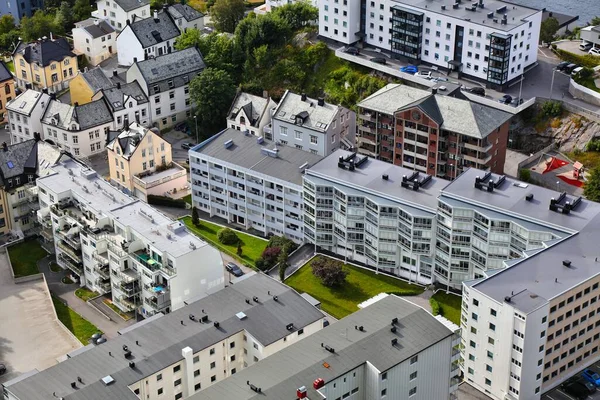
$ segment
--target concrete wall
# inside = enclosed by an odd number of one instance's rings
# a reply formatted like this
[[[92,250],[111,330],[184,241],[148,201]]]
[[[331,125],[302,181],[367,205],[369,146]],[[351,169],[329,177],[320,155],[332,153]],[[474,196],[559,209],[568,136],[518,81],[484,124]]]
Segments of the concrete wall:
[[[582,100],[588,103],[600,106],[600,93],[588,88],[578,84],[572,79],[570,79],[569,86],[569,93],[574,97]]]

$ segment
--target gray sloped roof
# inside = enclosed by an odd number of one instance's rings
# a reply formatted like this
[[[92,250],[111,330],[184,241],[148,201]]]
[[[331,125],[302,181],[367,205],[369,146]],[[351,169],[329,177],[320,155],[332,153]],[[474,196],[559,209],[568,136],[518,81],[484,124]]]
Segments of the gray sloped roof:
[[[116,86],[101,90],[111,110],[116,111],[124,110],[126,100],[131,97],[135,99],[138,104],[143,104],[148,102],[148,99],[137,81],[125,84],[121,84],[120,88]]]
[[[159,12],[156,16],[135,21],[129,25],[136,37],[137,37],[143,48],[147,48],[177,37],[181,34],[168,12]]]
[[[115,0],[116,3],[125,11],[130,11],[150,4],[150,0]]]
[[[169,6],[168,11],[175,19],[182,18],[186,19],[188,22],[204,17],[204,14],[189,6],[190,5],[181,4],[177,3]]]
[[[83,22],[85,23],[80,26],[94,38],[98,38],[115,32],[115,29],[103,19],[90,19]]]
[[[113,116],[104,99],[100,99],[86,104],[75,107],[74,116],[78,121],[81,130],[108,123],[113,121]]]
[[[108,78],[104,73],[101,67],[96,67],[81,73],[82,77],[88,84],[94,93],[99,90],[109,88],[113,86],[112,82]]]
[[[190,48],[164,55],[151,59],[139,61],[137,65],[146,83],[150,85],[161,82],[165,83],[165,87],[160,90],[167,90],[166,81],[173,78],[174,82],[173,88],[187,84],[183,78],[187,76],[189,81],[206,67],[203,59],[198,49]]]
[[[307,98],[303,101],[301,95],[288,91],[286,91],[277,108],[272,118],[287,122],[294,122],[296,116],[303,118],[302,126],[322,132],[327,130],[327,128],[334,119],[338,113],[340,106],[335,105],[325,102],[323,106],[319,106],[317,99]]]
[[[13,79],[13,75],[7,67],[4,61],[0,61],[0,82],[2,82]]]
[[[434,95],[431,95],[410,105],[404,108],[409,108],[416,107],[422,110],[426,114],[440,126],[442,125],[444,121]]]
[[[37,162],[37,149],[35,140],[31,139],[26,141],[7,146],[7,150],[3,150],[0,146],[0,169],[2,184],[6,185],[6,179],[22,175],[27,168],[30,172],[35,174]]]
[[[26,43],[20,42],[15,50],[13,54],[21,53],[26,61],[30,64],[34,62],[44,67],[48,66],[52,62],[59,62],[68,57],[74,57],[75,55],[71,50],[70,46],[66,39],[62,38],[57,38],[53,40],[48,39]]]
[[[250,123],[252,126],[256,126],[269,103],[269,99],[243,92],[240,92],[233,101],[229,114],[229,118],[234,119],[241,110],[245,111],[246,116],[251,119]]]

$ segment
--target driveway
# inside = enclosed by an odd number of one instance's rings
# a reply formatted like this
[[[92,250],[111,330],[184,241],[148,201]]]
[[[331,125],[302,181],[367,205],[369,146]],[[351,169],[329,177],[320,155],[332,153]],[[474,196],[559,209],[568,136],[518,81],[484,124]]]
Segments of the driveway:
[[[194,135],[189,136],[185,133],[178,131],[173,130],[167,132],[162,135],[163,139],[170,143],[172,147],[172,156],[174,161],[179,163],[179,162],[183,161],[187,162],[189,159],[188,150],[182,149],[182,144],[188,142],[192,143],[196,143],[196,139]],[[194,129],[192,126],[192,133]]]
[[[554,43],[559,49],[563,50],[579,55],[585,55],[589,53],[587,51],[583,51],[579,49],[579,45],[581,44],[581,40],[564,40],[566,41],[562,41]]]
[[[288,259],[289,266],[286,271],[285,276],[286,279],[309,261],[314,255],[314,245],[308,244],[304,244],[291,255]],[[279,281],[279,272],[278,268],[274,268],[269,272],[269,276]]]
[[[0,257],[0,362],[5,363],[8,370],[7,374],[0,377],[0,384],[34,369],[42,370],[56,364],[57,359],[72,351],[81,347],[81,343],[57,322],[55,311],[45,283],[40,280],[17,284],[13,282],[8,263],[7,254],[3,253]]]

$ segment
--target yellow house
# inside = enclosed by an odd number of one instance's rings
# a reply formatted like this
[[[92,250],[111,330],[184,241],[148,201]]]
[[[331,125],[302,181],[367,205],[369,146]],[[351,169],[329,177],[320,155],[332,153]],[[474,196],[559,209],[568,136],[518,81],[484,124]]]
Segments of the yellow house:
[[[120,187],[125,192],[146,201],[148,195],[168,196],[177,198],[185,196],[188,192],[187,171],[182,167],[172,161],[171,145],[156,133],[136,123],[132,123],[107,145],[107,158],[109,165],[111,182]]]
[[[118,81],[123,81],[114,73],[110,80],[99,67],[83,71],[69,82],[71,102],[72,105],[78,104],[81,105],[91,102],[94,95],[103,89],[108,89],[114,87]]]
[[[29,43],[19,43],[12,55],[17,83],[17,87],[23,90],[27,88],[31,88],[40,91],[45,88],[52,93],[68,88],[68,82],[78,74],[78,64],[76,55],[72,52],[69,43],[63,38],[51,39],[46,38]]]
[[[7,120],[6,115],[6,104],[10,101],[15,98],[15,89],[14,78],[12,74],[8,69],[4,62],[0,62],[0,123],[1,123]]]

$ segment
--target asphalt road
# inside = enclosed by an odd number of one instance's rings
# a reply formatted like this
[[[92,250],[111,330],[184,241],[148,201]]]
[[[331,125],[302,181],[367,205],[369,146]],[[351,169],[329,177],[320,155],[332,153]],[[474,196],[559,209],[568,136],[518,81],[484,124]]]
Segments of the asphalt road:
[[[575,400],[574,397],[566,393],[559,387],[557,387],[546,393],[541,396],[541,400]],[[595,372],[600,373],[600,362],[597,362],[583,369],[589,368],[595,371]],[[596,393],[588,396],[586,400],[600,400],[600,391],[596,391]]]

